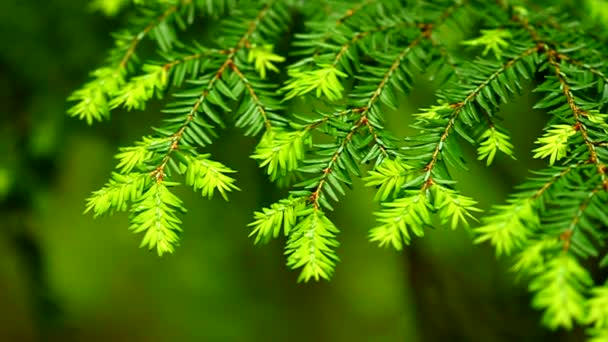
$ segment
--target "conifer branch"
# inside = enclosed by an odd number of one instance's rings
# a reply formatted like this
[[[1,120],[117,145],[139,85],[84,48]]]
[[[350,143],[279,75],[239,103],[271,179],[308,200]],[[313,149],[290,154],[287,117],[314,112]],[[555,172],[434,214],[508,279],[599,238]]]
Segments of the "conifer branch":
[[[241,81],[245,86],[249,94],[253,100],[259,113],[263,117],[266,129],[267,130],[272,129],[272,123],[267,115],[265,107],[262,103],[259,96],[258,96],[256,91],[252,85],[246,77],[241,71],[235,63],[231,61],[229,65],[232,71],[234,71]]]
[[[596,152],[596,147],[591,139],[590,140],[589,134],[585,125],[581,120],[582,115],[587,117],[588,113],[577,105],[568,83],[562,74],[560,66],[556,59],[557,52],[554,50],[547,50],[548,60],[552,67],[554,68],[556,76],[561,86],[561,88],[574,117],[575,121],[574,129],[582,135],[584,142],[588,149],[590,157],[589,158],[590,162],[596,164],[598,172],[601,176],[605,188],[608,189],[608,180],[606,176],[606,165],[600,161]]]
[[[533,47],[524,51],[515,57],[505,63],[480,84],[468,95],[461,101],[450,105],[453,111],[435,148],[429,161],[424,168],[425,174],[425,182],[422,190],[430,188],[433,184],[432,172],[439,158],[441,152],[445,145],[445,142],[454,126],[455,123],[463,109],[468,105],[480,94],[482,90],[490,85],[490,83],[507,70],[515,65],[519,61],[528,56],[538,51],[538,47]]]
[[[608,76],[601,71],[601,70],[583,62],[575,59],[566,54],[562,53],[557,53],[556,56],[555,56],[557,60],[561,60],[566,61],[571,64],[577,66],[590,72],[600,78],[605,82],[608,82]]]
[[[585,164],[587,162],[581,161],[567,167],[561,171],[547,182],[532,195],[531,200],[535,200],[542,196],[547,190],[553,186],[561,179],[568,175],[571,172],[577,168]]]
[[[567,253],[571,245],[572,237],[584,213],[592,199],[601,191],[603,190],[602,186],[598,186],[589,193],[580,205],[577,210],[573,218],[568,227],[560,236],[560,238],[563,242],[563,251]]]
[[[174,13],[178,11],[178,5],[172,5],[167,8],[156,20],[150,23],[142,30],[134,36],[126,52],[118,64],[118,68],[121,69],[126,68],[127,64],[134,54],[136,49],[139,44],[149,32],[161,22]],[[184,4],[190,3],[193,0],[180,0]]]
[[[335,28],[337,28],[342,25],[350,18],[354,16],[361,10],[368,5],[378,0],[364,0],[347,9],[333,24]],[[332,36],[332,30],[327,30],[323,35],[319,45],[314,49],[313,58],[309,61],[312,62],[315,57],[319,56],[322,50],[321,45],[325,44]]]
[[[196,101],[180,128],[171,136],[171,145],[169,150],[158,167],[152,172],[152,176],[159,182],[162,182],[165,175],[165,169],[171,157],[171,153],[179,148],[179,144],[187,127],[194,119],[203,103],[216,83],[222,76],[224,72],[229,66],[233,65],[233,60],[237,52],[248,44],[249,38],[256,28],[261,19],[265,16],[269,9],[272,1],[269,1],[261,10],[253,21],[251,21],[247,30],[240,39],[234,48],[231,49],[226,58],[215,74],[208,83],[202,93]]]
[[[365,106],[352,110],[359,113],[359,119],[356,124],[352,126],[349,132],[343,140],[323,171],[323,174],[316,188],[311,195],[311,201],[317,210],[319,207],[319,198],[329,176],[333,172],[334,165],[340,156],[346,149],[348,144],[352,141],[352,137],[357,133],[360,128],[364,126],[368,127],[373,136],[375,141],[378,142],[377,134],[373,134],[373,128],[369,123],[368,117],[369,112],[381,95],[383,90],[386,86],[388,81],[395,71],[400,65],[406,55],[416,46],[421,42],[422,38],[430,33],[431,26],[426,26],[424,31],[405,48],[396,58],[367,102]],[[380,142],[378,145],[382,147],[383,153],[387,152]]]
[[[590,138],[585,124],[581,121],[581,117],[590,115],[586,111],[582,109],[577,105],[567,80],[562,72],[558,60],[564,60],[579,66],[585,65],[570,58],[564,54],[561,54],[553,48],[549,48],[549,46],[556,46],[556,44],[547,42],[542,39],[535,28],[530,25],[527,19],[515,14],[512,19],[524,27],[534,41],[537,43],[538,49],[546,54],[549,63],[553,68],[561,89],[573,114],[575,122],[574,129],[581,134],[589,152],[589,160],[597,166],[598,173],[600,174],[604,188],[608,191],[608,179],[606,175],[607,171],[606,165],[599,160],[594,142]],[[587,68],[593,73],[605,79],[604,74],[593,68]]]
[[[332,63],[332,67],[337,67],[340,61],[347,52],[351,48],[358,42],[375,33],[381,33],[388,30],[411,26],[414,24],[407,22],[397,22],[391,25],[379,26],[365,31],[359,32],[356,34],[348,41],[341,46],[339,50],[336,54]],[[423,27],[423,24],[418,26]]]
[[[353,136],[356,134],[359,129],[367,124],[367,118],[365,115],[361,115],[359,119],[355,125],[351,127],[349,132],[342,141],[336,151],[332,156],[325,169],[323,169],[321,178],[318,183],[315,189],[310,196],[310,202],[313,203],[315,210],[319,210],[320,206],[319,202],[321,195],[323,189],[327,182],[328,177],[333,171],[336,162],[342,153],[346,150],[347,146],[352,140]]]

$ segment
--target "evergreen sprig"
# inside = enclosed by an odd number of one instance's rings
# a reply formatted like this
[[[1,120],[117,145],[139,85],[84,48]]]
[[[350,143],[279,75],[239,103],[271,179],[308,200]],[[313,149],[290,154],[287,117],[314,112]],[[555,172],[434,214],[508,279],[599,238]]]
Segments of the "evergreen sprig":
[[[170,190],[181,181],[208,197],[218,192],[225,198],[237,187],[232,170],[203,152],[229,122],[260,141],[252,155],[273,182],[288,188],[290,195],[255,213],[251,234],[257,243],[285,236],[288,267],[300,269],[300,281],[330,279],[336,268],[339,229],[331,220],[331,212],[358,177],[377,190],[377,225],[368,232],[370,241],[400,250],[432,226],[467,227],[480,217],[481,224],[474,229],[476,243],[489,242],[499,255],[513,256],[513,271],[529,278],[534,307],[544,310],[543,322],[550,328],[571,328],[576,324],[588,325],[591,341],[604,341],[608,333],[605,285],[595,285],[587,264],[608,265],[608,255],[603,255],[608,219],[605,209],[608,198],[608,76],[606,35],[595,30],[596,21],[586,21],[577,8],[547,2],[453,0],[430,1],[271,1],[199,0],[139,1],[108,0],[94,2],[94,6],[109,14],[131,7],[135,16],[119,34],[106,62],[92,73],[91,80],[69,98],[74,104],[68,114],[90,123],[108,118],[112,109],[141,110],[154,98],[165,100],[166,119],[141,141],[119,150],[117,168],[107,185],[92,194],[85,209],[97,215],[131,209],[132,231],[145,233],[142,244],[161,255],[173,251],[180,239],[182,203]],[[534,172],[505,201],[482,215],[476,200],[460,192],[454,171],[467,169],[466,144],[477,149],[477,159],[489,166],[497,159],[516,158],[514,144],[503,120],[502,105],[531,84],[539,98],[534,108],[547,112],[547,123],[530,155],[546,161],[548,167]],[[413,134],[401,140],[391,133],[385,118],[387,111],[400,109],[401,94],[409,92],[419,79],[430,75],[436,89],[436,103],[413,114]],[[182,31],[192,30],[195,21],[212,22],[215,39],[186,43],[179,38]],[[291,114],[289,104],[300,99],[308,100],[315,109],[305,114]],[[138,51],[144,42],[156,48],[157,55]],[[467,38],[454,45],[455,32]],[[294,24],[294,17],[305,25]]]

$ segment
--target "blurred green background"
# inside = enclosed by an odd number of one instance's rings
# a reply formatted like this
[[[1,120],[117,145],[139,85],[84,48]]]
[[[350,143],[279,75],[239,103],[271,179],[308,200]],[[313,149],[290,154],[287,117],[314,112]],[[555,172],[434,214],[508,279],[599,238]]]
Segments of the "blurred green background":
[[[89,10],[86,0],[3,0],[0,4],[0,232],[0,341],[542,341],[580,341],[581,331],[552,333],[540,327],[540,313],[531,309],[525,281],[515,279],[506,260],[497,261],[490,247],[473,245],[471,234],[464,230],[451,231],[439,227],[401,253],[371,245],[367,240],[367,229],[373,226],[373,191],[358,184],[330,216],[341,229],[339,253],[342,259],[332,282],[297,284],[297,273],[285,269],[281,240],[262,247],[254,246],[247,227],[254,211],[282,197],[249,156],[256,142],[232,129],[211,148],[219,159],[238,171],[238,184],[242,191],[233,195],[228,203],[219,198],[209,201],[186,189],[180,193],[190,211],[184,218],[183,244],[174,255],[161,258],[137,247],[141,237],[129,233],[126,214],[95,220],[89,215],[82,215],[85,198],[106,181],[114,165],[113,155],[118,147],[131,144],[161,119],[158,102],[146,112],[114,112],[112,121],[90,127],[66,117],[66,96],[85,81],[88,71],[102,62],[112,42],[108,33],[120,27],[125,18],[108,19]],[[483,209],[504,200],[511,187],[524,179],[529,168],[538,168],[529,151],[544,122],[543,114],[530,111],[532,98],[524,95],[505,108],[506,126],[512,130],[519,157],[517,162],[502,158],[490,169],[475,161],[474,151],[469,150],[471,170],[460,175],[462,192],[480,200]],[[432,102],[432,84],[423,82],[388,119],[400,136],[407,135],[408,114]]]

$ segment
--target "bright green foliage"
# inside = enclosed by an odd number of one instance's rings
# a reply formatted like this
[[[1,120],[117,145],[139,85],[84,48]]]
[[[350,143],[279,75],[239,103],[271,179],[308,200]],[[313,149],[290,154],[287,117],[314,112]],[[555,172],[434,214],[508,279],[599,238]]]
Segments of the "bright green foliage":
[[[449,105],[444,104],[442,105],[434,105],[428,108],[422,108],[420,112],[412,115],[415,117],[421,122],[425,122],[427,123],[432,122],[435,120],[440,120],[442,116],[446,113],[450,113],[451,111]]]
[[[585,0],[584,2],[586,10],[589,13],[590,17],[605,25],[608,24],[608,5],[604,1],[598,0]]]
[[[384,209],[376,214],[378,220],[379,226],[374,228],[370,231],[370,240],[374,242],[378,242],[380,246],[385,246],[390,245],[396,249],[401,250],[404,244],[409,244],[411,240],[411,236],[410,231],[416,236],[420,237],[424,236],[424,230],[425,226],[430,226],[431,219],[428,200],[422,191],[421,192],[409,193],[406,197],[398,198],[392,202],[384,203]]]
[[[567,155],[568,145],[568,139],[576,133],[576,132],[571,125],[557,125],[551,126],[543,136],[536,141],[536,143],[542,146],[534,150],[535,153],[534,158],[550,158],[550,165],[553,165],[557,161],[561,159]]]
[[[319,210],[310,208],[301,211],[299,214],[305,217],[293,228],[293,232],[290,236],[286,246],[286,253],[288,256],[287,265],[295,269],[302,268],[299,280],[304,281],[326,279],[330,279],[338,259],[334,251],[339,245],[338,241],[334,238],[339,231],[331,221]]]
[[[605,285],[596,287],[591,290],[591,297],[588,301],[588,313],[586,323],[593,326],[590,330],[591,342],[600,342],[605,341],[608,337],[608,289]]]
[[[544,323],[551,328],[571,328],[576,324],[588,324],[593,342],[608,337],[603,291],[594,285],[584,265],[608,265],[604,248],[608,218],[605,210],[608,199],[608,79],[606,34],[576,8],[560,2],[530,1],[396,1],[190,0],[122,1],[95,1],[96,6],[112,14],[120,8],[137,8],[126,29],[118,34],[106,61],[91,74],[91,79],[71,95],[69,115],[91,123],[109,118],[111,110],[141,110],[154,98],[165,100],[165,120],[154,124],[153,132],[132,146],[119,149],[117,169],[107,184],[88,199],[86,211],[96,215],[131,209],[132,230],[145,233],[142,244],[162,254],[175,250],[181,225],[178,214],[184,210],[180,200],[169,191],[180,181],[209,197],[218,192],[224,197],[237,188],[230,169],[203,154],[227,125],[234,125],[259,143],[251,154],[273,181],[288,188],[287,197],[255,213],[250,225],[256,244],[285,235],[288,267],[301,270],[300,281],[330,279],[337,263],[338,229],[330,220],[330,213],[359,178],[377,190],[377,226],[370,229],[369,238],[375,243],[401,250],[431,227],[467,227],[481,215],[481,226],[473,229],[476,243],[490,243],[499,255],[513,256],[515,273],[531,280],[534,306],[544,311]],[[546,160],[547,167],[533,172],[502,205],[494,205],[485,216],[477,207],[476,199],[460,194],[457,176],[472,162],[466,144],[477,150],[477,159],[490,166],[499,152],[516,159],[509,132],[528,124],[527,115],[539,115],[548,121],[531,155]],[[416,114],[400,110],[403,99],[419,79],[430,75],[437,90],[435,102]],[[530,113],[508,113],[504,106],[515,95],[528,90],[531,84],[539,99]],[[389,109],[414,118],[409,136],[396,138],[385,118]],[[213,38],[191,43],[181,35],[204,37],[195,30],[209,22]],[[315,109],[295,115],[289,104],[298,96]],[[512,116],[517,124],[503,128],[500,118]],[[455,35],[467,37],[461,42],[454,42]]]
[[[412,169],[409,165],[402,161],[390,159],[386,159],[380,164],[374,170],[370,171],[368,176],[364,179],[366,182],[366,186],[373,186],[378,188],[375,198],[378,201],[384,201],[392,197],[396,196],[406,183],[411,180],[413,174]]]
[[[90,125],[95,121],[100,121],[109,118],[109,112],[110,106],[108,98],[108,94],[115,93],[124,82],[124,73],[121,69],[115,70],[108,68],[100,68],[92,73],[94,79],[86,84],[80,89],[76,91],[70,96],[68,100],[78,102],[68,112],[69,115],[85,121]]]
[[[472,46],[484,46],[484,51],[482,52],[482,56],[486,56],[491,49],[497,59],[501,59],[504,49],[509,46],[508,40],[512,38],[512,35],[510,31],[499,29],[493,29],[491,30],[482,30],[480,31],[482,35],[480,37],[462,42],[462,44]]]
[[[103,12],[106,16],[113,16],[119,13],[122,9],[130,4],[132,0],[93,0],[91,3],[91,8],[95,10],[99,10]]]
[[[146,185],[150,181],[145,174],[137,173],[119,174],[121,173],[113,173],[111,179],[102,189],[95,191],[87,201],[87,207],[85,213],[91,211],[97,216],[115,211],[124,211],[128,209],[128,204],[133,201],[139,199]]]
[[[597,110],[593,110],[586,113],[586,116],[589,122],[593,124],[598,126],[600,128],[606,133],[608,133],[608,114],[599,113]]]
[[[261,242],[266,243],[272,238],[277,238],[283,230],[284,236],[289,236],[292,229],[296,224],[298,217],[306,208],[306,202],[304,198],[288,198],[272,204],[269,208],[263,208],[261,212],[254,212],[254,221],[248,225],[254,228],[249,236],[256,236],[255,241],[256,244]]]
[[[592,296],[588,301],[589,311],[587,317],[587,321],[593,324],[595,328],[608,328],[608,287],[604,286],[596,287],[591,290]]]
[[[497,255],[505,254],[509,255],[523,243],[535,228],[540,224],[532,201],[528,200],[519,201],[514,199],[509,205],[496,206],[494,215],[484,218],[484,225],[475,230],[479,235],[476,241],[478,243],[488,241],[496,248]]]
[[[253,47],[249,50],[248,59],[249,63],[253,62],[255,68],[259,73],[261,78],[265,79],[267,74],[267,70],[269,70],[278,73],[279,69],[271,63],[280,63],[285,61],[284,57],[274,54],[272,45],[266,44],[268,45],[258,46]]]
[[[545,259],[553,252],[558,251],[561,247],[558,240],[554,239],[546,239],[537,241],[531,242],[515,256],[516,261],[512,268],[515,271],[527,275],[542,273],[545,266]]]
[[[500,131],[495,127],[491,127],[482,134],[480,138],[482,141],[478,148],[478,160],[482,160],[486,159],[486,165],[491,165],[498,151],[502,152],[510,157],[514,158],[513,153],[513,146],[508,135]]]
[[[590,333],[591,337],[586,341],[593,342],[604,342],[608,340],[608,328],[601,329],[599,328],[592,328],[591,330],[590,328]]]
[[[132,217],[130,229],[135,233],[145,233],[140,246],[150,249],[155,249],[160,257],[166,253],[172,253],[179,240],[178,234],[181,232],[181,221],[177,215],[180,212],[185,212],[180,199],[170,192],[169,188],[179,184],[166,182],[157,182],[152,185],[140,198],[138,202],[133,205],[131,212]]]
[[[437,186],[433,187],[435,199],[435,206],[439,212],[439,215],[443,224],[447,224],[449,222],[451,228],[455,229],[460,225],[468,226],[468,220],[477,220],[472,214],[472,212],[481,212],[481,210],[475,207],[478,202],[469,197],[464,196],[451,189],[444,187]]]
[[[141,167],[146,161],[153,157],[153,150],[155,146],[159,146],[166,145],[169,141],[166,139],[161,139],[148,137],[144,137],[141,142],[137,142],[135,146],[119,148],[119,153],[114,157],[120,161],[116,167],[116,168],[121,169],[121,172],[126,173],[131,172],[133,169]]]
[[[530,285],[531,291],[537,291],[533,301],[534,306],[545,310],[543,317],[543,322],[549,327],[553,329],[560,327],[571,328],[575,321],[579,323],[584,321],[586,317],[585,299],[581,291],[590,285],[592,282],[591,278],[587,271],[578,262],[574,257],[566,253],[562,253],[558,256],[548,261],[546,267],[543,268],[543,272],[538,274],[533,280]]]
[[[180,200],[168,190],[178,185],[174,179],[183,175],[183,182],[210,199],[217,191],[227,200],[228,193],[238,189],[233,178],[227,174],[236,172],[218,162],[209,159],[209,155],[196,153],[196,148],[210,144],[216,136],[215,130],[225,124],[219,112],[234,111],[237,126],[243,128],[247,134],[257,134],[263,129],[283,126],[285,120],[275,113],[282,108],[272,92],[262,86],[255,65],[250,65],[244,50],[249,41],[257,46],[267,46],[264,40],[279,37],[281,32],[271,33],[287,23],[285,3],[278,2],[271,6],[253,7],[248,11],[248,19],[225,23],[226,46],[210,48],[194,43],[188,48],[177,42],[176,32],[192,22],[194,10],[201,10],[202,14],[216,14],[226,11],[235,5],[235,1],[146,1],[145,15],[135,20],[132,31],[138,34],[124,33],[117,36],[116,45],[106,65],[93,73],[94,79],[74,93],[70,100],[78,101],[69,114],[90,122],[107,118],[110,110],[120,106],[129,109],[142,109],[153,96],[163,97],[169,87],[186,88],[173,93],[175,100],[168,103],[164,112],[170,116],[154,133],[133,146],[121,148],[116,157],[119,161],[116,172],[105,187],[93,193],[87,204],[87,211],[93,211],[96,216],[104,213],[131,208],[131,229],[136,232],[145,232],[142,245],[156,250],[159,255],[172,252],[178,243],[181,224],[177,214],[185,211]],[[133,66],[139,64],[134,51],[146,35],[152,37],[161,49],[164,62],[148,61],[142,63],[140,75],[126,79]],[[232,108],[235,101],[239,102],[237,108]],[[268,60],[277,61],[274,56]]]
[[[291,69],[289,74],[290,78],[283,89],[287,93],[284,99],[288,100],[297,96],[301,96],[314,91],[317,97],[325,96],[329,101],[336,101],[342,98],[342,93],[344,89],[340,79],[349,76],[332,65],[319,65],[319,69],[315,70],[307,70]]]
[[[143,67],[144,75],[134,77],[121,88],[114,92],[114,97],[110,104],[112,108],[123,106],[129,110],[135,109],[140,110],[145,109],[145,103],[155,95],[160,96],[167,84],[168,80],[167,70],[164,67],[155,65],[146,65]]]
[[[186,170],[186,183],[194,188],[195,191],[201,191],[203,197],[211,198],[216,190],[218,191],[225,200],[228,200],[227,193],[233,190],[240,190],[234,184],[235,180],[225,174],[237,172],[220,163],[209,159],[209,154],[188,158]]]
[[[310,145],[310,137],[307,131],[294,131],[272,130],[265,133],[252,156],[252,158],[260,161],[260,166],[265,167],[272,180],[276,180],[287,175],[297,169],[301,162],[305,157],[306,148]]]

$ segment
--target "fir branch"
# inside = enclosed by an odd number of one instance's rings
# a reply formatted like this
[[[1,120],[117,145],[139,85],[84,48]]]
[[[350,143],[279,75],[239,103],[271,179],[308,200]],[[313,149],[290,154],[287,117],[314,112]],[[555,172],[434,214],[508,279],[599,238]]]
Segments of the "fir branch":
[[[178,11],[179,7],[178,5],[172,5],[167,8],[163,13],[152,22],[145,26],[144,29],[135,35],[121,60],[118,65],[118,68],[121,69],[126,68],[128,63],[134,55],[136,49],[142,40],[147,36],[149,32],[153,29],[160,23],[173,14]],[[182,5],[188,4],[193,0],[181,0]]]
[[[364,0],[347,9],[334,23],[335,27],[338,27],[342,25],[350,18],[356,15],[359,11],[363,9],[367,6],[377,1],[378,0]],[[331,38],[332,35],[331,30],[327,30],[323,36],[321,40],[321,44],[315,50],[313,54],[314,57],[318,56],[321,52],[321,45],[322,45]]]
[[[567,62],[573,65],[575,65],[583,69],[587,70],[596,76],[602,79],[603,81],[608,83],[608,76],[603,72],[599,69],[594,67],[593,66],[583,62],[584,61],[577,60],[566,54],[562,53],[557,53],[555,56],[557,60],[562,60]]]
[[[450,105],[453,111],[433,152],[429,162],[428,162],[424,168],[425,174],[425,181],[422,189],[427,189],[433,185],[433,180],[432,173],[447,139],[457,119],[466,106],[471,104],[490,83],[499,77],[503,73],[524,58],[538,51],[538,47],[533,47],[525,50],[521,53],[505,63],[497,70],[488,77],[481,83],[461,101]]]
[[[578,208],[569,225],[567,229],[560,236],[560,238],[563,242],[563,249],[566,253],[570,248],[572,242],[572,238],[579,223],[585,211],[588,207],[590,203],[599,192],[603,190],[602,186],[600,185],[587,194],[583,201]]]
[[[320,209],[320,202],[322,191],[328,180],[328,178],[331,174],[338,159],[346,149],[348,144],[351,143],[353,137],[361,127],[365,126],[367,121],[367,116],[362,115],[354,126],[353,125],[348,133],[339,145],[335,153],[331,156],[330,160],[327,164],[327,166],[323,169],[321,178],[318,182],[318,184],[315,189],[310,196],[310,201],[313,205],[316,211]]]
[[[582,135],[584,142],[588,149],[590,155],[589,160],[597,165],[598,171],[602,177],[602,181],[606,189],[608,189],[608,179],[606,175],[607,170],[606,165],[599,160],[594,143],[590,138],[587,128],[581,119],[582,116],[586,116],[589,114],[577,105],[568,83],[562,74],[560,66],[556,59],[557,52],[554,50],[547,50],[548,60],[551,66],[554,68],[556,76],[561,86],[561,89],[565,97],[574,117],[576,123],[574,129]]]
[[[396,29],[404,27],[413,26],[410,22],[405,21],[403,22],[396,22],[389,25],[384,25],[373,28],[360,32],[356,33],[350,40],[343,44],[333,58],[332,67],[338,67],[338,66],[342,59],[348,52],[348,50],[352,48],[360,41],[373,34],[378,33],[382,33],[392,29]],[[424,29],[424,24],[417,25],[422,29]]]
[[[235,73],[239,78],[244,85],[254,102],[258,112],[263,118],[266,130],[272,130],[272,123],[267,114],[265,107],[262,103],[256,91],[252,85],[246,77],[241,71],[235,63],[231,61],[229,64],[229,66]]]
[[[179,148],[179,144],[188,126],[195,118],[197,113],[212,90],[215,85],[222,76],[225,70],[232,65],[237,52],[248,44],[249,38],[256,28],[258,24],[267,13],[273,1],[269,1],[260,11],[254,20],[251,21],[246,32],[241,37],[235,47],[231,49],[225,60],[221,65],[213,77],[208,82],[202,93],[194,103],[185,120],[180,127],[171,137],[172,141],[171,146],[159,166],[153,171],[152,175],[158,182],[162,182],[165,175],[165,169],[171,157],[171,153]]]
[[[560,180],[567,176],[571,172],[583,165],[586,162],[580,161],[567,167],[560,171],[559,173],[552,177],[535,192],[534,193],[531,198],[533,201],[540,197]]]
[[[310,199],[316,209],[319,209],[319,201],[321,194],[329,176],[333,171],[335,163],[341,155],[346,149],[348,144],[352,142],[352,137],[358,132],[360,128],[364,126],[368,127],[374,138],[375,142],[382,146],[378,141],[377,135],[373,133],[373,128],[369,123],[368,116],[371,109],[380,97],[390,78],[400,65],[407,54],[411,52],[414,47],[420,44],[423,36],[430,34],[430,30],[431,26],[427,26],[423,32],[415,39],[399,54],[383,77],[381,81],[373,92],[366,105],[352,110],[359,113],[359,120],[350,128],[349,132],[342,141],[326,166],[323,170],[323,174],[316,188],[312,193]],[[383,153],[386,154],[386,148],[382,147]]]
[[[588,133],[587,128],[580,118],[584,116],[588,116],[588,113],[577,105],[567,80],[562,72],[558,59],[563,55],[553,48],[548,48],[548,46],[555,46],[557,44],[545,42],[540,36],[535,28],[530,25],[527,19],[519,15],[516,15],[511,18],[523,27],[537,44],[539,51],[544,51],[547,56],[549,63],[554,70],[556,77],[559,82],[561,90],[571,110],[575,120],[575,124],[574,129],[580,132],[586,145],[590,155],[589,160],[597,165],[598,173],[601,175],[605,190],[608,189],[608,179],[606,175],[607,169],[606,165],[601,162],[598,158],[595,146]],[[577,65],[581,66],[567,56],[565,60]]]

